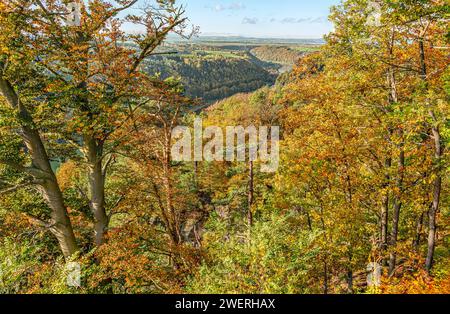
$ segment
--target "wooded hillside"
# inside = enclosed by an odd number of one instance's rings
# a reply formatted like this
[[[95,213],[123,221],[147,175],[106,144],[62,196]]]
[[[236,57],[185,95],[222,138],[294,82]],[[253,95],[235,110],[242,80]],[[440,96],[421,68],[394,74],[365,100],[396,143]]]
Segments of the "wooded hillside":
[[[269,86],[273,85],[276,79],[276,75],[270,73],[260,65],[250,60],[244,56],[240,56],[229,53],[212,52],[202,53],[197,53],[185,56],[166,56],[168,57],[157,56],[147,59],[144,63],[149,74],[156,73],[161,73],[160,79],[165,79],[172,77],[179,79],[186,91],[186,95],[192,98],[199,98],[208,103],[223,99],[238,93],[245,92],[251,92],[265,86]]]
[[[285,64],[295,64],[304,54],[303,52],[297,51],[288,47],[278,46],[262,46],[254,48],[250,52],[260,59],[264,61]]]

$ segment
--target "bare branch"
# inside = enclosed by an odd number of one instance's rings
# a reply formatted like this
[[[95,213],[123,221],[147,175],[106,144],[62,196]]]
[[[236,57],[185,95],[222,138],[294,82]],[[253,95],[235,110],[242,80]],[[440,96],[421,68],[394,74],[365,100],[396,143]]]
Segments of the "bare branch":
[[[23,188],[34,185],[39,184],[35,181],[31,182],[29,182],[21,184],[16,185],[12,187],[2,190],[0,190],[0,195],[4,195],[10,193],[12,193]]]
[[[47,229],[49,229],[53,227],[54,225],[54,223],[47,221],[46,221],[31,214],[27,213],[25,215],[30,221],[32,223],[37,226]]]
[[[105,178],[107,174],[108,169],[112,162],[115,161],[115,156],[114,154],[110,154],[104,166],[103,167],[102,172],[102,176]]]

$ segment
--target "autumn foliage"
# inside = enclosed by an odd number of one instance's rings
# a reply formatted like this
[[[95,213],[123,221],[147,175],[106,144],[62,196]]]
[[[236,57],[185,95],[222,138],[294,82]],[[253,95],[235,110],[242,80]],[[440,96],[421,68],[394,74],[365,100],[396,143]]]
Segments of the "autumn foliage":
[[[445,1],[380,1],[381,19],[378,25],[369,23],[368,1],[346,0],[332,9],[330,18],[336,27],[319,51],[302,57],[291,72],[273,86],[222,100],[199,113],[200,103],[185,97],[183,86],[174,78],[163,79],[142,65],[172,33],[190,37],[185,9],[172,0],[158,0],[138,14],[132,8],[137,1],[89,1],[82,9],[81,26],[66,26],[64,19],[49,12],[64,10],[65,0],[17,1],[0,0],[0,269],[0,293],[339,293],[434,294],[450,292],[449,207],[449,140],[450,92],[448,6]],[[280,168],[273,174],[259,172],[258,162],[176,162],[171,159],[172,129],[180,125],[191,126],[195,117],[202,116],[205,126],[254,125],[281,126]],[[68,287],[65,283],[68,261],[78,261],[82,270],[81,287]],[[368,285],[369,265],[382,267],[379,285]],[[144,32],[131,35],[121,29],[126,22],[141,26]]]

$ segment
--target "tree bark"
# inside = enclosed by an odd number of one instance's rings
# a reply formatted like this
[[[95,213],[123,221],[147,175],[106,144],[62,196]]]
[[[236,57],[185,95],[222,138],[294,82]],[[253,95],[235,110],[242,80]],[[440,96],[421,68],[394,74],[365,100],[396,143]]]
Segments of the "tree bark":
[[[58,182],[52,169],[48,155],[39,133],[33,126],[33,120],[9,81],[0,76],[0,92],[10,106],[17,111],[21,124],[21,130],[20,134],[29,152],[32,162],[31,167],[27,168],[23,167],[24,171],[31,175],[40,182],[39,189],[44,199],[51,210],[51,220],[46,225],[58,241],[61,250],[65,258],[69,258],[79,250],[72,227]]]
[[[349,294],[353,294],[354,293],[353,280],[353,272],[350,268],[347,273],[347,290]]]
[[[404,171],[405,165],[405,154],[402,148],[399,155],[398,166],[398,175],[397,182],[398,194],[395,198],[394,205],[392,226],[391,237],[390,241],[392,252],[390,253],[389,268],[389,274],[391,275],[394,273],[396,265],[396,250],[398,235],[399,228],[400,212],[402,207],[402,203],[401,196],[403,192]]]
[[[429,113],[433,121],[434,125],[432,128],[432,136],[434,140],[435,146],[435,153],[436,177],[434,181],[433,188],[433,200],[429,214],[429,224],[428,245],[426,263],[426,268],[429,273],[433,266],[436,236],[437,232],[437,215],[439,211],[441,191],[442,187],[442,177],[441,172],[442,166],[441,162],[443,157],[444,147],[441,141],[441,137],[439,128],[436,117],[433,111],[430,109]]]
[[[429,219],[428,246],[427,251],[426,264],[425,266],[427,271],[430,272],[433,266],[435,248],[436,244],[437,224],[437,213],[439,212],[440,200],[442,185],[442,177],[441,173],[442,167],[441,163],[445,147],[441,141],[441,136],[438,122],[436,116],[429,103],[426,103],[427,107],[429,107],[429,114],[432,120],[431,135],[429,136],[433,139],[435,148],[434,153],[436,169],[436,177],[434,181],[432,189],[433,191],[433,201],[428,215]],[[427,86],[428,83],[427,76],[427,70],[424,43],[424,37],[419,37],[419,51],[420,57],[421,77]]]
[[[399,227],[400,211],[402,206],[401,195],[403,191],[403,185],[405,162],[405,156],[403,148],[403,143],[399,144],[400,154],[399,152],[398,166],[397,183],[396,185],[398,190],[396,195],[394,195],[394,203],[392,227],[390,240],[391,250],[392,250],[389,257],[389,274],[391,275],[395,271],[396,261],[396,249],[398,234]],[[390,66],[388,72],[388,81],[390,93],[389,94],[389,102],[391,105],[398,102],[398,96],[396,80],[395,74],[393,66]],[[390,51],[390,56],[393,56],[395,33],[393,29],[392,33]],[[403,142],[403,130],[398,127],[396,131],[399,136],[399,140]]]
[[[437,226],[436,219],[437,213],[439,209],[439,203],[441,190],[442,180],[440,176],[435,180],[434,184],[433,199],[433,203],[431,208],[429,212],[429,224],[428,245],[426,263],[426,268],[429,273],[433,266],[434,258],[434,254],[436,243],[435,245],[437,230]]]
[[[414,240],[413,245],[415,251],[418,252],[419,250],[421,239],[421,235],[423,227],[424,213],[421,213],[418,219],[417,223],[416,232],[416,236]]]
[[[389,214],[389,210],[390,200],[389,193],[390,192],[386,191],[386,195],[384,195],[382,200],[381,221],[381,250],[384,255],[388,247],[388,236]],[[383,188],[389,188],[390,175],[388,173],[389,169],[391,166],[391,158],[387,158],[385,161],[386,174],[385,177],[385,183],[383,184]],[[384,257],[383,259],[384,263],[386,260]]]
[[[163,166],[164,174],[163,181],[165,189],[165,196],[167,216],[169,217],[169,223],[173,226],[168,226],[171,233],[171,238],[173,246],[177,246],[182,243],[182,238],[180,229],[180,225],[177,212],[175,210],[173,203],[172,175],[171,162],[171,139],[170,130],[166,130],[166,141],[164,149],[164,155]]]
[[[49,225],[49,229],[57,239],[61,250],[66,259],[78,252],[79,250],[68,214],[64,203],[62,194],[55,177],[55,179],[47,180],[41,187],[42,194],[48,205],[51,209],[51,222]]]
[[[105,195],[105,187],[106,169],[103,169],[103,161],[102,157],[103,153],[103,143],[98,143],[92,136],[84,136],[84,144],[86,148],[86,155],[88,163],[88,173],[90,196],[90,200],[89,205],[94,218],[94,242],[96,246],[100,246],[105,243],[105,239],[108,230],[109,220],[106,210]]]
[[[253,214],[252,210],[254,202],[254,165],[253,161],[249,161],[249,177],[248,175],[249,180],[248,185],[248,203],[247,222],[250,229],[253,225]]]
[[[329,294],[328,293],[329,288],[328,277],[328,265],[326,259],[324,262],[324,279],[323,290],[325,295]]]

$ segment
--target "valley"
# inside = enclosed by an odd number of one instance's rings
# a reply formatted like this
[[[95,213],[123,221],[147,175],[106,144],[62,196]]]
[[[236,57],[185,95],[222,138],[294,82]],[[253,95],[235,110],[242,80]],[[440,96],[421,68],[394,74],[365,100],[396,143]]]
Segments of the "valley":
[[[321,44],[319,40],[302,40],[264,39],[232,37],[202,37],[190,40],[170,39],[158,50],[157,54],[146,59],[145,64],[145,71],[162,79],[173,78],[179,80],[184,89],[186,96],[199,99],[201,103],[207,105],[226,98],[238,93],[247,92],[252,92],[262,87],[274,85],[279,75],[290,70],[299,58],[308,53],[318,50]]]

